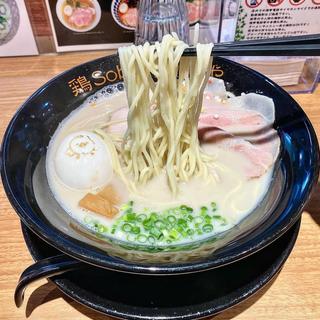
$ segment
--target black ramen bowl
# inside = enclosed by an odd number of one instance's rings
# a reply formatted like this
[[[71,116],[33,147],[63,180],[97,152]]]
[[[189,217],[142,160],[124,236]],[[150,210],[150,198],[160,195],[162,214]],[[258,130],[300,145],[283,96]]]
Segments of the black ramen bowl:
[[[242,93],[257,92],[273,98],[276,110],[276,119],[274,125],[281,139],[281,152],[275,167],[272,182],[266,195],[255,211],[224,235],[193,243],[189,246],[177,246],[169,248],[166,252],[145,252],[140,248],[129,247],[115,241],[103,242],[78,226],[74,227],[76,223],[58,204],[51,194],[47,182],[44,165],[48,143],[60,122],[89,97],[106,93],[114,88],[123,90],[122,76],[119,64],[118,56],[114,55],[83,64],[63,73],[47,83],[32,95],[22,106],[9,124],[3,140],[1,173],[4,187],[9,200],[25,225],[44,240],[59,250],[74,258],[104,268],[133,273],[156,274],[167,274],[195,272],[218,267],[243,258],[267,246],[286,232],[298,220],[318,177],[319,165],[319,154],[317,138],[310,122],[300,107],[284,90],[262,75],[234,62],[221,58],[215,58],[213,75],[224,80],[228,90],[238,96]]]

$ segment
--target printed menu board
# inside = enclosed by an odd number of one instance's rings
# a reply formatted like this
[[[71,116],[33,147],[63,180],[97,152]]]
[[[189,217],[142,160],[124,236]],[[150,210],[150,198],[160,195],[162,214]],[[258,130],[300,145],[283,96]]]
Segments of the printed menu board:
[[[34,55],[38,54],[38,51],[24,2],[19,0],[0,0],[0,56],[9,56],[30,55]]]
[[[235,40],[248,40],[255,39],[274,38],[290,36],[301,36],[309,34],[315,34],[320,33],[320,25],[319,21],[320,13],[320,0],[240,0],[236,30],[235,35]]]
[[[134,41],[134,31],[136,27],[138,11],[137,6],[138,0],[46,0],[50,21],[52,28],[56,48],[57,52],[96,49],[116,48],[126,43],[130,43]],[[217,38],[217,34],[220,9],[220,0],[187,0],[186,5],[190,29],[190,38],[193,39],[194,26],[199,22],[203,40],[212,41]]]
[[[134,38],[134,33],[135,21],[137,17],[137,0],[131,0],[125,1],[117,0],[46,0],[53,32],[57,52],[96,49],[116,48],[125,43],[133,42]],[[126,7],[122,6],[126,3]]]

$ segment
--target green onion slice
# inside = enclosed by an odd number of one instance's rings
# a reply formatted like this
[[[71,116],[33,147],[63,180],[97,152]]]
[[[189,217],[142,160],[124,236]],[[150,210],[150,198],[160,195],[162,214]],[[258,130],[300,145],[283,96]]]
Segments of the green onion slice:
[[[153,236],[149,236],[147,239],[150,244],[154,244],[156,241],[156,240]]]
[[[131,232],[132,230],[132,226],[130,224],[126,223],[124,224],[123,224],[121,229],[123,230],[121,231],[127,232]]]
[[[177,223],[176,222],[177,220],[175,216],[171,215],[170,214],[167,218],[167,221],[171,224]]]
[[[212,224],[206,224],[202,227],[202,231],[206,233],[212,232],[213,231],[213,227]]]
[[[147,215],[145,214],[139,214],[137,217],[137,221],[139,222],[143,222],[146,218],[147,220]]]
[[[142,243],[145,243],[147,241],[147,237],[145,235],[141,234],[137,237],[137,240]]]

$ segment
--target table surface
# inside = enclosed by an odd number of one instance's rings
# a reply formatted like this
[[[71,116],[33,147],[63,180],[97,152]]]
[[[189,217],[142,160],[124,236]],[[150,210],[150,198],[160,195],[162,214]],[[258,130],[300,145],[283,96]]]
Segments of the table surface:
[[[227,320],[231,319],[244,320],[296,320],[309,319],[316,320],[320,319],[320,235],[319,231],[320,219],[320,186],[319,184],[303,214],[301,230],[295,247],[281,272],[271,284],[243,303],[217,316],[214,320]],[[111,318],[88,309],[66,297],[51,283],[43,280],[32,285],[27,289],[24,304],[20,309],[16,308],[13,301],[13,293],[21,272],[32,263],[21,233],[19,220],[8,201],[1,184],[0,191],[0,319],[12,320],[16,319],[45,320],[56,319],[81,320],[85,319],[110,320]],[[60,55],[49,55],[33,57],[5,58],[0,58],[0,141],[11,118],[21,103],[39,87],[52,77],[69,68],[78,64],[109,54],[110,50],[87,53],[71,53]],[[320,87],[313,95],[307,94],[293,96],[306,112],[320,137]]]

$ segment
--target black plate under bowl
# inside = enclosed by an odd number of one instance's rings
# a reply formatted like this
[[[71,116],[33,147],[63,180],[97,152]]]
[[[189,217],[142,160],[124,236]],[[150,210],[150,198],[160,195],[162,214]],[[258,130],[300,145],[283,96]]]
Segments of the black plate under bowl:
[[[117,272],[91,266],[79,270],[73,271],[51,278],[63,293],[80,303],[99,312],[119,318],[130,319],[159,319],[163,320],[172,319],[197,319],[216,314],[241,302],[251,296],[264,286],[278,273],[285,262],[294,246],[299,232],[301,219],[288,232],[264,249],[250,256],[232,264],[222,267],[198,273],[172,276],[157,276],[139,275]],[[22,225],[23,234],[29,250],[35,262],[60,253],[38,237],[26,227]]]

